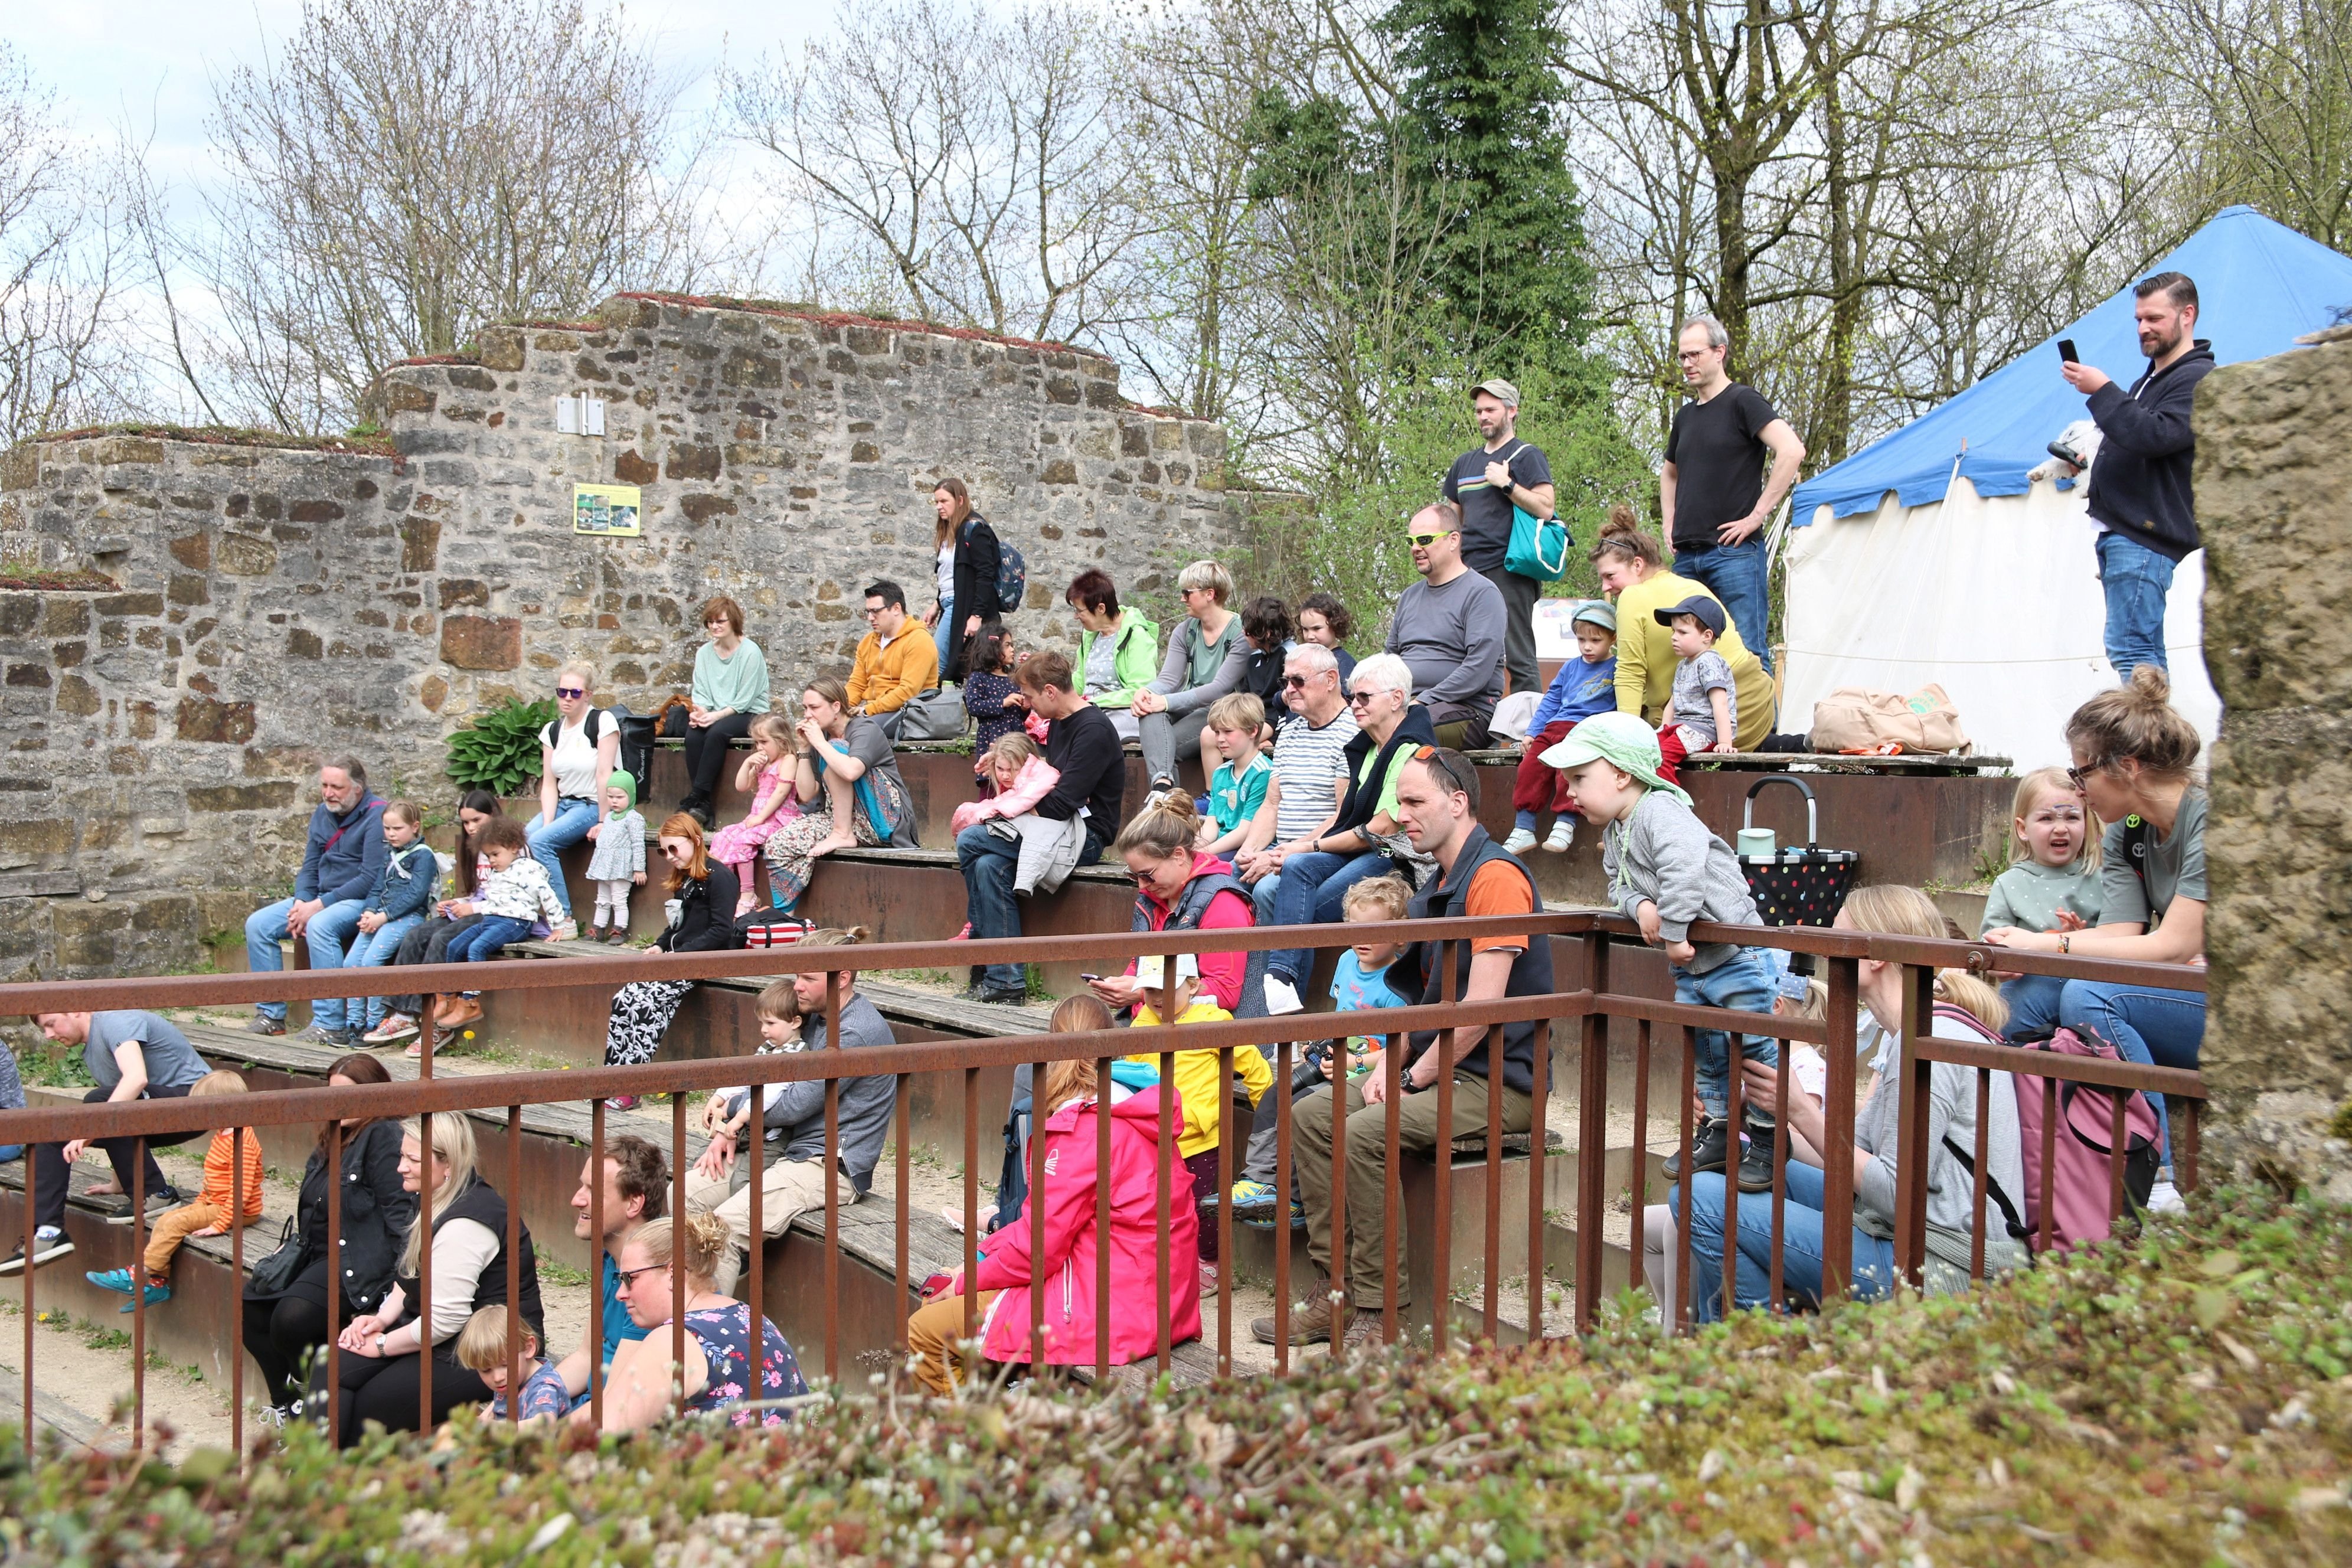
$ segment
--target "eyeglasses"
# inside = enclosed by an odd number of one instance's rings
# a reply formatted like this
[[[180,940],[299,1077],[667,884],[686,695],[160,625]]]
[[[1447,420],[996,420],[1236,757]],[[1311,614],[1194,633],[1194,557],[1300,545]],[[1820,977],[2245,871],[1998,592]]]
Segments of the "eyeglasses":
[[[628,1290],[633,1287],[635,1279],[645,1275],[668,1272],[668,1265],[655,1265],[635,1269],[615,1271],[615,1293]]]
[[[1283,682],[1285,688],[1292,689],[1304,689],[1313,678],[1289,674],[1286,674]]]
[[[586,696],[587,692],[584,689],[559,686],[555,689],[558,699],[575,700]]]
[[[1369,705],[1376,697],[1386,694],[1384,689],[1371,689],[1367,690],[1359,690],[1350,693],[1348,700],[1349,706]]]
[[[1417,548],[1426,548],[1439,540],[1459,531],[1458,530],[1448,530],[1433,532],[1408,532],[1407,537],[1410,543]]]
[[[864,616],[870,619],[877,617],[892,606],[887,605],[868,605],[863,611]]]
[[[2085,789],[2088,777],[2108,765],[2108,759],[2102,759],[2085,767],[2067,766],[2065,773],[2073,787],[2078,792]]]

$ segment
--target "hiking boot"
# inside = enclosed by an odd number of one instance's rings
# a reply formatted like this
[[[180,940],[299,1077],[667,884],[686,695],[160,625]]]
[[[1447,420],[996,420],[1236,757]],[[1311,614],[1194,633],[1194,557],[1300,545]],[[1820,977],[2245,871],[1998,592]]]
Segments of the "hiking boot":
[[[59,1229],[44,1226],[37,1231],[31,1262],[36,1268],[75,1251],[74,1243]],[[21,1274],[26,1264],[25,1249],[21,1244],[5,1259],[0,1259],[0,1276]]]
[[[1727,1129],[1720,1120],[1708,1117],[1696,1131],[1692,1150],[1695,1172],[1723,1172],[1728,1160],[1729,1138]],[[1681,1152],[1678,1149],[1664,1162],[1664,1173],[1668,1181],[1678,1181],[1682,1173]]]
[[[262,1036],[279,1037],[287,1033],[283,1018],[275,1018],[257,1013],[244,1026],[246,1031]]]
[[[983,1005],[1026,1005],[1028,995],[1025,986],[984,987],[975,999]]]
[[[151,1226],[164,1212],[181,1205],[183,1200],[173,1188],[166,1187],[145,1195],[146,1219]],[[113,1226],[128,1226],[135,1223],[129,1203],[125,1199],[120,1212],[108,1215],[104,1223]]]
[[[1383,1331],[1383,1313],[1381,1309],[1359,1309],[1353,1311],[1345,1331],[1342,1349],[1350,1352],[1366,1349],[1379,1350],[1386,1348]]]
[[[1232,1191],[1231,1205],[1237,1217],[1246,1212],[1270,1211],[1276,1204],[1278,1194],[1270,1184],[1244,1179],[1236,1182]]]
[[[1328,1342],[1331,1335],[1333,1310],[1328,1296],[1318,1296],[1311,1301],[1296,1304],[1289,1316],[1290,1344],[1298,1347]],[[1258,1342],[1270,1345],[1278,1343],[1275,1320],[1271,1317],[1254,1319],[1251,1327],[1252,1335]]]
[[[1769,1193],[1773,1184],[1775,1159],[1775,1128],[1750,1123],[1745,1128],[1746,1135],[1738,1171],[1738,1188],[1743,1194]]]

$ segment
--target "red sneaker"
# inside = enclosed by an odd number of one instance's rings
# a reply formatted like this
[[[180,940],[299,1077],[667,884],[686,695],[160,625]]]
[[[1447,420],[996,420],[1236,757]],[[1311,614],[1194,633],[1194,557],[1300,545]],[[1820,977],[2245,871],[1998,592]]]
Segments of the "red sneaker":
[[[956,935],[948,940],[954,941],[962,941],[971,939],[972,932],[972,925],[968,920]]]

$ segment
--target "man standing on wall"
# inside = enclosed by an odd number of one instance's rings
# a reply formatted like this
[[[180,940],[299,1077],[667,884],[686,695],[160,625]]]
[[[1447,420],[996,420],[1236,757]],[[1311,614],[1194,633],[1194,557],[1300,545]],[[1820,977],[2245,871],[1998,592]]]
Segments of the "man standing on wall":
[[[2166,271],[2135,286],[2137,337],[2149,365],[2128,391],[2096,368],[2069,361],[2062,369],[2067,382],[2084,395],[2103,437],[2089,479],[2087,509],[2102,530],[2095,545],[2105,601],[2105,647],[2121,682],[2128,684],[2138,663],[2167,668],[2164,632],[2168,594],[2178,562],[2200,546],[2191,487],[2194,445],[2191,417],[2196,385],[2215,365],[2210,342],[2192,338],[2200,310],[2197,288],[2186,275]]]
[[[1544,583],[1506,570],[1515,510],[1526,510],[1541,521],[1554,516],[1555,489],[1545,452],[1515,436],[1520,394],[1511,382],[1491,377],[1472,389],[1472,405],[1484,445],[1459,457],[1446,476],[1441,493],[1459,508],[1462,519],[1462,557],[1465,563],[1486,577],[1500,592],[1506,607],[1505,657],[1512,691],[1541,690],[1531,615]]]
[[[257,973],[281,970],[280,941],[288,938],[307,942],[309,967],[315,971],[341,968],[346,946],[383,865],[386,851],[382,831],[383,800],[369,791],[363,766],[348,755],[321,765],[318,776],[320,802],[312,814],[293,896],[256,910],[246,921],[248,969]],[[348,1028],[343,998],[314,1001],[308,1042],[349,1049],[358,1045],[358,1031]],[[258,1002],[248,1031],[277,1037],[285,1033],[286,1003]]]
[[[1661,510],[1676,572],[1706,585],[1727,609],[1743,640],[1769,675],[1774,667],[1769,634],[1768,563],[1761,531],[1798,478],[1806,449],[1786,420],[1755,390],[1728,378],[1728,331],[1713,318],[1696,317],[1685,323],[1678,337],[1678,359],[1685,384],[1694,395],[1674,417],[1661,472]]]

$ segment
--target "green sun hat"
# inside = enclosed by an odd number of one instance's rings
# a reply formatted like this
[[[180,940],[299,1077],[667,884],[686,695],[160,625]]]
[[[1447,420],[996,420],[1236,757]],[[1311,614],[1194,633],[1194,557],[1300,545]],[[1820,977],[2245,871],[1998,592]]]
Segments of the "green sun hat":
[[[1612,710],[1579,721],[1566,737],[1540,755],[1544,764],[1564,773],[1601,760],[1652,787],[1668,793],[1686,805],[1692,804],[1690,795],[1661,776],[1662,758],[1655,731],[1638,715]]]

